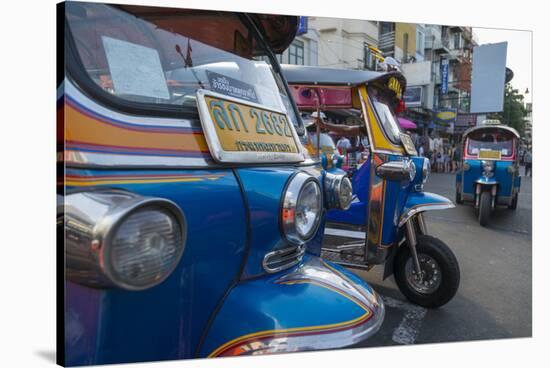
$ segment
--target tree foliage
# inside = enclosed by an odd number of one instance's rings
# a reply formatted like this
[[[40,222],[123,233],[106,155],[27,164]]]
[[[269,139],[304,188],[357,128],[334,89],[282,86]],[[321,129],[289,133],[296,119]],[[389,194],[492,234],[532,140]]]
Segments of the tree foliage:
[[[524,135],[527,112],[524,101],[524,96],[520,94],[518,90],[513,88],[510,83],[507,83],[505,87],[505,91],[503,111],[498,113],[492,114],[491,118],[499,119],[503,123],[514,128],[519,132],[522,137]]]

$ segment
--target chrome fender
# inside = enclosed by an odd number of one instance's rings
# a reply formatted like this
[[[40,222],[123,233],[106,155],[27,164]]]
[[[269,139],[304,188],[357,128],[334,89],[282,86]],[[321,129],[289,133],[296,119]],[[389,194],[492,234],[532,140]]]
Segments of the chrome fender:
[[[450,200],[443,196],[437,194],[426,192],[414,192],[409,195],[399,218],[398,227],[402,227],[406,222],[416,214],[428,211],[449,209],[455,207],[455,204]]]
[[[319,258],[307,255],[304,263],[292,269],[268,276],[240,282],[230,292],[214,319],[199,353],[203,357],[235,356],[318,350],[348,346],[368,338],[378,331],[384,318],[385,311],[382,299],[367,283],[349,271]]]

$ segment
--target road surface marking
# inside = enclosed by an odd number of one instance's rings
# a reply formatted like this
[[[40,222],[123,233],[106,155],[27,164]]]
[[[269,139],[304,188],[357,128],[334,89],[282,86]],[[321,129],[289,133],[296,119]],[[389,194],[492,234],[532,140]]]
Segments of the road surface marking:
[[[359,239],[366,239],[366,233],[364,232],[347,230],[331,228],[326,227],[325,230],[325,235],[339,236],[343,237]]]
[[[384,296],[383,299],[386,306],[406,311],[399,325],[393,332],[392,337],[392,341],[398,344],[413,344],[418,336],[422,321],[425,317],[427,313],[427,309],[420,306],[415,305]]]

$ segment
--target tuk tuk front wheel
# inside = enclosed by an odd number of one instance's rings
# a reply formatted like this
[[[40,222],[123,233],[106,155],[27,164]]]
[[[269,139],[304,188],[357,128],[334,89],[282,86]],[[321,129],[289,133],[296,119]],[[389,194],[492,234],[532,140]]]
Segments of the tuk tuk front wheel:
[[[452,299],[457,292],[460,280],[460,272],[457,259],[449,247],[442,241],[434,237],[427,235],[417,235],[417,243],[416,247],[422,274],[418,275],[415,271],[414,262],[409,247],[404,245],[399,248],[394,259],[394,276],[398,287],[404,296],[413,303],[428,308],[437,308],[444,305]]]
[[[488,222],[491,211],[491,200],[492,200],[490,192],[486,191],[485,191],[480,194],[480,200],[479,205],[478,216],[479,222],[481,226],[486,226]]]

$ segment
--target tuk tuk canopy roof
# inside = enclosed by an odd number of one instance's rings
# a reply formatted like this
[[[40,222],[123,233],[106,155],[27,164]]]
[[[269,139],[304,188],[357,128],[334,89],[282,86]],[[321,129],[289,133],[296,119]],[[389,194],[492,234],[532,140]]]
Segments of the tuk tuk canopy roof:
[[[378,72],[366,70],[356,70],[306,66],[283,64],[282,69],[283,73],[289,84],[324,85],[344,85],[353,86],[380,81],[383,82],[387,80],[391,77],[397,78],[401,84],[404,92],[406,85],[406,80],[402,73],[394,71],[392,72]]]
[[[249,16],[255,24],[275,54],[281,53],[288,47],[295,38],[299,25],[299,16],[248,13],[242,13]],[[196,15],[202,14],[207,17],[219,14],[231,14],[231,12],[191,9],[183,9],[133,5],[114,5],[126,11],[154,23],[159,22],[163,16],[175,17],[179,15],[191,14]],[[252,51],[256,55],[263,55],[264,51],[262,47],[258,47]],[[208,25],[208,18],[201,20],[203,25]],[[219,38],[219,34],[215,32],[213,37]],[[233,37],[233,33],[227,37]]]
[[[474,132],[486,130],[502,129],[511,133],[519,140],[520,136],[518,132],[513,128],[509,126],[501,124],[498,125],[482,125],[474,127],[468,129],[464,132],[462,137],[464,139],[468,136]]]

